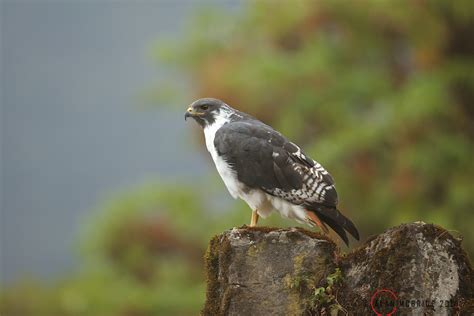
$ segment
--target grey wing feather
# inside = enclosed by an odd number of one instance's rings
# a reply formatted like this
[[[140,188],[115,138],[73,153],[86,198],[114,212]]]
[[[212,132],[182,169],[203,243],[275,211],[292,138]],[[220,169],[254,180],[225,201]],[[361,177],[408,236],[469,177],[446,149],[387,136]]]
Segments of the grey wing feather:
[[[277,196],[295,204],[306,204],[310,205],[315,203],[333,207],[337,205],[337,195],[332,177],[321,165],[305,155],[298,146],[288,140],[278,132],[258,120],[232,122],[225,125],[216,132],[214,144],[219,155],[223,157],[231,166],[236,173],[239,180],[250,188],[259,188],[272,195]]]

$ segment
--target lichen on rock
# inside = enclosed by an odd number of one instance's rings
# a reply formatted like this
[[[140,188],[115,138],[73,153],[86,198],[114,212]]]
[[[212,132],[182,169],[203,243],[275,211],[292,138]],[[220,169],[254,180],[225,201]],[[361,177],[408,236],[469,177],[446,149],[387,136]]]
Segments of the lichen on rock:
[[[211,239],[206,256],[206,266],[208,278],[207,300],[202,315],[318,315],[324,313],[373,315],[374,292],[385,289],[397,296],[392,305],[403,315],[448,315],[474,312],[474,274],[466,254],[461,246],[461,242],[444,229],[438,226],[417,222],[392,228],[381,234],[370,239],[357,249],[346,255],[339,255],[336,245],[326,237],[299,228],[281,229],[260,227],[256,228],[235,228]],[[336,278],[334,273],[340,269]]]
[[[208,290],[206,304],[202,315],[299,315],[304,313],[306,300],[301,296],[306,293],[299,293],[291,290],[289,284],[296,278],[306,275],[310,276],[312,281],[316,284],[325,279],[327,275],[334,271],[335,253],[336,245],[324,237],[299,229],[235,228],[213,238],[206,256],[208,279]]]

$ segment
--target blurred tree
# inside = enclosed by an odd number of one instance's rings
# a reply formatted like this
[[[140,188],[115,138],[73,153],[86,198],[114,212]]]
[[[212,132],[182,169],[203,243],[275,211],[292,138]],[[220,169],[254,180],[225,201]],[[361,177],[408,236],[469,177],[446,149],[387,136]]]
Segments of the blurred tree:
[[[9,316],[24,315],[115,315],[131,316],[140,315],[195,315],[203,304],[205,289],[203,282],[202,259],[206,244],[207,234],[212,234],[213,217],[204,215],[206,207],[201,203],[196,190],[193,191],[183,185],[176,187],[170,182],[168,186],[156,185],[147,185],[127,193],[122,193],[99,207],[100,218],[95,218],[84,234],[83,261],[80,272],[53,286],[46,286],[40,282],[24,281],[14,285],[0,296],[0,314]]]
[[[217,201],[219,196],[210,194],[214,185],[204,178],[201,186],[193,186],[180,183],[148,184],[125,193],[121,193],[100,205],[95,213],[100,214],[99,218],[93,218],[83,232],[81,270],[58,283],[48,285],[35,280],[19,281],[0,293],[0,315],[13,316],[59,315],[70,316],[101,316],[196,315],[204,304],[205,288],[203,257],[209,239],[214,235],[232,227],[247,223],[251,212],[247,208],[244,213],[239,206],[222,208]],[[271,225],[278,225],[278,216],[267,221]]]
[[[469,0],[453,1],[388,1],[367,0],[358,2],[336,1],[254,1],[238,16],[207,13],[200,16],[186,39],[167,50],[160,49],[158,54],[189,76],[195,87],[195,97],[211,96],[218,98],[269,123],[297,142],[303,144],[307,152],[330,170],[336,180],[341,199],[341,208],[353,218],[365,236],[380,232],[390,226],[405,222],[420,220],[439,224],[462,233],[469,251],[474,254],[474,232],[470,227],[474,222],[473,162],[474,140],[474,42],[471,37],[474,26],[474,2]]]

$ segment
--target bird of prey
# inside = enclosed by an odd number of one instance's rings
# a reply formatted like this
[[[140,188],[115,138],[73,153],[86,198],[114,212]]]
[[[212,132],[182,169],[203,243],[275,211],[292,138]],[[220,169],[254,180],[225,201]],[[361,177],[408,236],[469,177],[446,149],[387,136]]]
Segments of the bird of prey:
[[[327,226],[331,227],[347,245],[348,243],[347,231],[358,240],[360,235],[354,224],[337,209],[338,199],[332,176],[317,162],[310,158],[297,146],[271,127],[251,116],[235,109],[220,100],[212,98],[203,98],[191,103],[185,114],[185,118],[193,118],[204,130],[206,146],[222,179],[233,198],[240,198],[248,204],[252,211],[250,226],[256,226],[259,217],[266,218],[272,211],[276,211],[283,217],[294,219],[299,222],[318,227],[325,233],[329,232]]]

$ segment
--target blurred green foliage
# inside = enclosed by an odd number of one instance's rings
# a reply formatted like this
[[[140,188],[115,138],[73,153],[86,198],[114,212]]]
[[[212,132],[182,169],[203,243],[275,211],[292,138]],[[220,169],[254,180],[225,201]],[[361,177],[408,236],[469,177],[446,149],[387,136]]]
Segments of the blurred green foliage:
[[[216,97],[267,122],[304,147],[307,153],[325,166],[334,175],[340,195],[341,209],[359,226],[363,239],[392,225],[419,220],[435,223],[459,232],[469,253],[474,255],[474,195],[472,181],[474,177],[474,42],[471,37],[474,26],[474,2],[469,0],[449,1],[389,1],[367,0],[354,2],[338,1],[275,1],[249,2],[242,11],[235,15],[207,10],[197,16],[186,37],[173,45],[158,48],[156,54],[187,75],[193,84],[195,97],[211,96]],[[203,180],[199,186],[180,183],[148,185],[117,197],[99,207],[100,218],[94,218],[84,232],[81,271],[52,286],[33,281],[23,281],[11,286],[0,295],[0,315],[196,315],[202,306],[205,291],[202,257],[209,238],[222,230],[247,223],[251,213],[242,201],[230,207],[220,195],[227,194],[214,171],[212,181]],[[272,216],[261,224],[289,226],[295,223]],[[170,96],[174,84],[166,83],[161,95]]]
[[[87,316],[196,315],[203,306],[205,295],[203,257],[209,238],[224,230],[247,223],[250,219],[250,210],[242,211],[242,205],[221,208],[218,195],[210,194],[217,186],[205,179],[197,186],[180,183],[148,184],[129,192],[121,193],[98,207],[99,218],[93,218],[88,226],[84,228],[81,252],[83,261],[79,272],[60,282],[48,285],[36,280],[24,280],[10,286],[0,294],[0,315],[11,316],[37,315]],[[271,225],[279,225],[275,216],[267,222]]]
[[[201,307],[205,290],[202,280],[202,264],[201,255],[205,245],[202,239],[211,223],[204,222],[208,217],[202,215],[203,207],[199,205],[198,192],[172,190],[156,185],[148,185],[133,192],[122,194],[101,206],[100,210],[101,218],[95,220],[84,232],[83,252],[84,262],[78,274],[52,287],[46,287],[38,282],[30,281],[15,285],[2,295],[0,315],[102,315],[195,315],[197,310]],[[194,222],[188,218],[197,218]]]
[[[196,88],[195,97],[211,96],[219,98],[275,127],[304,148],[307,153],[326,167],[336,180],[341,202],[340,208],[352,218],[365,237],[382,231],[390,226],[418,220],[438,224],[464,235],[466,247],[474,254],[474,195],[473,183],[474,171],[474,42],[471,37],[474,26],[474,2],[469,0],[453,1],[388,1],[368,0],[351,2],[341,1],[309,1],[251,2],[243,14],[235,18],[225,15],[202,16],[188,38],[173,49],[160,51],[161,55],[189,75]]]

